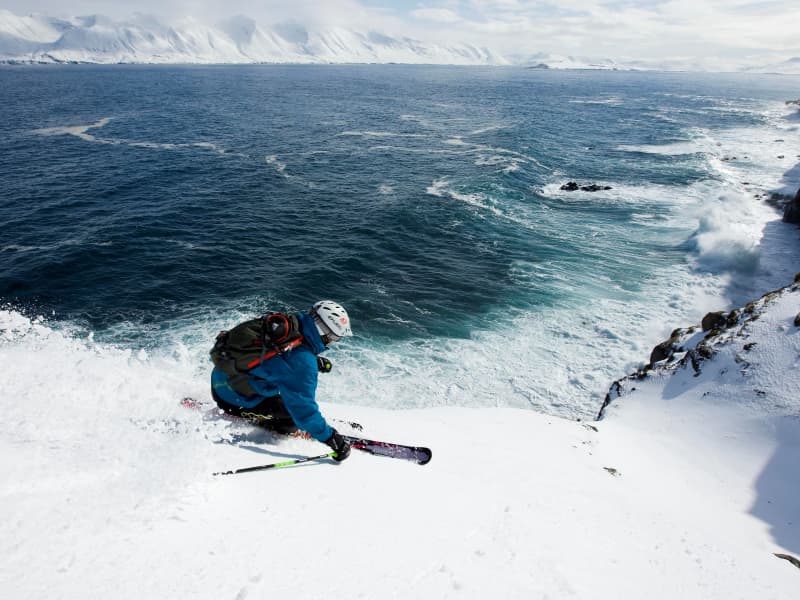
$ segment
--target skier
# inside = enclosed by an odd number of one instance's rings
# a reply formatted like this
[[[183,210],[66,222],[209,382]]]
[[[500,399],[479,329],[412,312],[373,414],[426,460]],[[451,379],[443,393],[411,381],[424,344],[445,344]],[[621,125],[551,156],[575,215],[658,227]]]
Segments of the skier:
[[[228,414],[249,418],[269,430],[289,434],[301,429],[330,447],[337,453],[334,460],[343,461],[350,455],[350,444],[323,418],[315,399],[318,371],[330,371],[330,362],[318,355],[342,337],[352,336],[349,318],[344,308],[333,301],[325,300],[315,303],[308,313],[300,313],[288,318],[278,313],[278,317],[294,324],[292,334],[288,339],[295,339],[289,346],[278,350],[271,356],[262,356],[255,366],[242,375],[233,377],[224,371],[217,362],[211,376],[212,396],[219,407]],[[227,332],[222,332],[215,347],[216,351],[224,336]],[[251,393],[243,393],[242,385]]]

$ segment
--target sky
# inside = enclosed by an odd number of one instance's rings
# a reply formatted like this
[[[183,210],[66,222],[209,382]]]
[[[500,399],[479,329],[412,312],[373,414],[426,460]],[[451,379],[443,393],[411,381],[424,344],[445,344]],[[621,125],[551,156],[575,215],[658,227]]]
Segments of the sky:
[[[695,61],[736,63],[780,61],[800,56],[800,2],[793,0],[578,0],[560,3],[532,0],[296,0],[290,2],[268,0],[0,0],[0,6],[19,15],[38,13],[64,17],[97,13],[122,19],[137,12],[155,15],[169,21],[189,16],[210,22],[242,13],[264,24],[293,21],[312,27],[342,26],[360,30],[366,29],[428,41],[463,42],[487,47],[501,53],[526,55],[541,52],[598,58]]]

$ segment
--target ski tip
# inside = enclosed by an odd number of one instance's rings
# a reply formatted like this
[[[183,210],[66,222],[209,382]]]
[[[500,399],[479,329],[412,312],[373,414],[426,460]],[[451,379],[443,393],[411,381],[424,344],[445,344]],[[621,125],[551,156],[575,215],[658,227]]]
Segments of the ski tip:
[[[417,462],[417,464],[422,465],[428,464],[432,458],[432,451],[428,448],[419,448],[420,453],[422,456]]]

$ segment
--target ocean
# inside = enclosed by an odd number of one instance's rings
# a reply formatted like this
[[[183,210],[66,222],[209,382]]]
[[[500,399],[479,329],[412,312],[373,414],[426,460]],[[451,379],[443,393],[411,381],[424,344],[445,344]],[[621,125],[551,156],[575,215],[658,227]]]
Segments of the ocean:
[[[765,226],[777,216],[762,195],[800,187],[800,115],[784,101],[800,97],[800,77],[765,75],[528,70],[520,68],[380,65],[314,66],[112,66],[64,65],[0,67],[0,345],[6,366],[0,389],[6,401],[57,393],[100,403],[115,394],[128,405],[166,406],[184,395],[208,398],[209,350],[216,332],[266,310],[305,310],[318,299],[334,299],[349,309],[355,337],[330,349],[334,372],[320,377],[319,401],[386,408],[445,406],[526,408],[571,418],[594,417],[611,382],[647,360],[651,348],[677,327],[697,322],[703,313],[743,301],[764,281]],[[15,366],[38,361],[51,378],[47,389],[15,374]],[[560,187],[570,182],[610,189],[566,191]],[[781,286],[785,272],[771,272]]]

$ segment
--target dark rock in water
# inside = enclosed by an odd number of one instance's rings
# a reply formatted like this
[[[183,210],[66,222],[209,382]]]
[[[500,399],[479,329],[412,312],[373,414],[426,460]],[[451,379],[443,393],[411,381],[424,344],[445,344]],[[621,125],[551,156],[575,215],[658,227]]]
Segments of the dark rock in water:
[[[794,198],[784,207],[783,221],[789,223],[800,224],[800,189]]]
[[[702,330],[705,331],[709,331],[725,327],[727,323],[727,314],[721,310],[716,312],[710,312],[704,316],[701,322]]]
[[[559,188],[564,191],[575,191],[580,190],[590,192],[594,192],[608,190],[613,188],[609,186],[603,186],[596,184],[592,184],[588,185],[580,186],[574,181],[571,181],[563,185]]]

